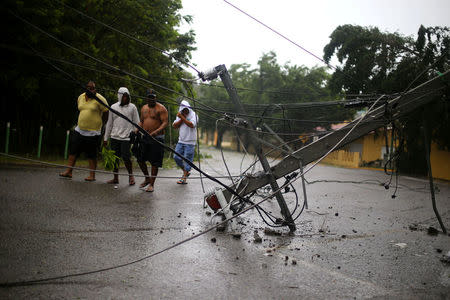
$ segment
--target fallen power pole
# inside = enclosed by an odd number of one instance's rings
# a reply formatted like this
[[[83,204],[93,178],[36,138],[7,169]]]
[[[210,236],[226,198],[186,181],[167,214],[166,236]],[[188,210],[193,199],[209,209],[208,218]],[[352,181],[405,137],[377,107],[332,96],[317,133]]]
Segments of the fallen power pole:
[[[278,190],[276,180],[281,178],[324,156],[329,150],[339,142],[338,146],[335,150],[339,149],[359,138],[404,116],[436,99],[435,97],[443,94],[444,90],[450,88],[450,70],[414,88],[396,98],[388,101],[368,113],[360,124],[346,136],[349,131],[357,124],[361,117],[355,120],[338,130],[328,134],[313,142],[293,152],[289,153],[275,166],[269,167],[266,159],[261,150],[262,141],[250,132],[250,137],[263,168],[264,172],[245,177],[240,181],[239,186],[233,185],[229,187],[243,197],[270,183],[273,191]],[[240,102],[225,65],[219,65],[206,74],[200,74],[203,81],[215,79],[219,75],[235,107],[235,112],[245,115],[245,110]],[[291,231],[295,230],[292,218],[282,197],[281,193],[276,193],[275,195],[280,206],[285,225],[289,226]],[[228,190],[223,189],[220,196],[223,207],[230,202],[232,195]],[[250,121],[240,118],[233,123],[255,129]]]

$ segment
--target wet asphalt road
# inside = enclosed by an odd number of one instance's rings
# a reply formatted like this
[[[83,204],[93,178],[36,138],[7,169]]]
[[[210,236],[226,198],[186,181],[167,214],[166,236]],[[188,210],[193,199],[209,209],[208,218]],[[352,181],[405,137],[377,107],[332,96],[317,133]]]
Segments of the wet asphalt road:
[[[279,235],[263,231],[268,227],[253,209],[240,217],[238,227],[243,232],[240,240],[227,233],[214,230],[158,255],[127,266],[102,272],[32,285],[0,288],[0,299],[152,299],[349,299],[382,298],[411,299],[450,299],[450,264],[441,261],[450,249],[450,237],[441,233],[432,236],[426,232],[429,227],[440,229],[432,209],[427,180],[400,176],[397,197],[392,200],[393,188],[387,190],[379,184],[390,179],[382,171],[348,169],[319,165],[306,175],[309,210],[305,209],[297,220],[297,231],[289,236],[287,228],[276,229]],[[0,283],[28,280],[92,271],[128,263],[145,257],[190,237],[212,226],[220,217],[212,218],[211,209],[202,207],[203,195],[200,180],[191,178],[188,185],[176,185],[176,178],[157,178],[154,193],[145,193],[136,186],[128,187],[126,178],[122,177],[117,189],[104,183],[111,176],[97,173],[97,182],[84,183],[85,171],[75,171],[73,180],[60,179],[57,175],[61,169],[53,168],[9,166],[1,165],[0,170]],[[445,225],[450,228],[450,187],[449,183],[437,182],[436,201]],[[204,149],[214,157],[202,161],[202,167],[214,177],[227,174],[219,151],[212,149]],[[230,172],[237,175],[252,159],[246,156],[241,166],[242,154],[224,152]],[[267,210],[277,214],[279,210],[275,199],[262,204]],[[161,169],[159,176],[179,176],[181,171]],[[285,195],[288,204],[292,209],[295,198],[292,192]],[[301,182],[297,180],[294,184],[302,202]],[[204,187],[208,190],[218,185],[204,179]],[[255,242],[255,230],[262,239],[261,243]],[[334,181],[354,181],[350,183],[338,183]],[[198,177],[197,171],[190,177]]]

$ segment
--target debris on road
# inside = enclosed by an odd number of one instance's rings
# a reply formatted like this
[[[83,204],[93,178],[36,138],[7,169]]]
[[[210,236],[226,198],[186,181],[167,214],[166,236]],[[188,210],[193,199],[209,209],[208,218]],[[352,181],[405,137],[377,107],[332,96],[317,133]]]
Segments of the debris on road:
[[[428,234],[434,236],[438,235],[439,231],[435,228],[431,226],[430,226],[427,231]]]
[[[408,245],[405,243],[398,243],[393,246],[396,246],[400,248],[404,248]]]
[[[410,226],[409,224],[409,229],[412,231],[417,231],[418,229],[418,225],[416,224],[411,224]]]
[[[441,258],[441,262],[442,262],[446,264],[450,264],[450,251],[449,251]]]
[[[258,231],[256,229],[254,232],[254,243],[262,243],[262,239],[260,235],[259,237]]]
[[[282,233],[266,227],[264,230],[264,234],[268,235],[277,236],[281,236],[282,234]]]

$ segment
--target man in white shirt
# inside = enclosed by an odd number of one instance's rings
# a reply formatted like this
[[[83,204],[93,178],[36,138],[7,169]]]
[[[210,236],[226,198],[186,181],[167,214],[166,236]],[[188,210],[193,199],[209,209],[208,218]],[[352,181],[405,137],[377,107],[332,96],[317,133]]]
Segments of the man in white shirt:
[[[109,138],[110,138],[110,143],[111,149],[115,151],[115,155],[123,159],[126,168],[129,174],[129,185],[135,185],[135,180],[133,175],[130,148],[130,134],[134,129],[133,125],[121,117],[109,111],[109,116],[105,131],[104,140],[104,146],[106,146]],[[136,124],[140,121],[138,112],[136,106],[131,103],[131,97],[127,87],[121,87],[118,91],[118,102],[112,105],[111,108],[123,114]],[[119,178],[117,173],[119,168],[119,161],[117,161],[114,170],[114,178],[106,182],[112,184],[119,184]]]
[[[197,133],[196,129],[198,121],[198,118],[196,114],[191,108],[187,100],[183,100],[180,105],[175,121],[173,123],[173,127],[177,129],[179,128],[179,137],[178,142],[175,149],[176,152],[183,156],[191,162],[193,161],[195,151],[195,147],[197,139]],[[183,171],[183,176],[176,182],[179,184],[187,184],[187,178],[190,174],[191,166],[183,160],[182,161],[181,157],[175,154],[174,159],[177,164]]]

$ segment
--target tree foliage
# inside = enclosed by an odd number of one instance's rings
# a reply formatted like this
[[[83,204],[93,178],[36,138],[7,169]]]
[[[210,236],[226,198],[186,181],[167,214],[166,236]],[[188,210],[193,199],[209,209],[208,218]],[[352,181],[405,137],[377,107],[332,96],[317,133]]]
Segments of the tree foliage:
[[[257,126],[263,128],[263,122],[268,125],[285,139],[298,139],[299,135],[313,131],[317,126],[330,127],[332,119],[338,122],[351,118],[353,111],[341,107],[313,108],[294,108],[295,104],[310,102],[316,102],[336,100],[338,96],[333,96],[328,86],[330,77],[325,68],[315,67],[310,69],[306,67],[286,64],[282,66],[277,62],[277,57],[273,51],[262,55],[258,62],[257,67],[253,69],[247,64],[237,64],[231,65],[229,72],[241,100],[249,116],[244,116]],[[219,110],[233,113],[234,109],[228,95],[219,80],[215,80],[211,85],[201,86],[198,90],[199,97],[202,102]],[[213,131],[215,118],[209,115],[202,119],[203,128]],[[220,135],[231,126],[219,128],[219,143],[221,139]],[[216,118],[221,116],[217,114]]]
[[[15,150],[20,151],[31,148],[39,125],[44,124],[48,130],[44,130],[45,145],[61,152],[66,130],[76,124],[77,116],[76,99],[83,91],[79,84],[63,73],[69,73],[75,80],[84,84],[89,80],[95,80],[98,92],[105,95],[110,105],[117,101],[116,92],[120,86],[127,86],[132,94],[132,100],[139,106],[143,102],[137,95],[144,95],[147,88],[154,88],[162,98],[172,99],[173,94],[170,90],[181,91],[181,85],[175,80],[185,75],[180,62],[188,62],[192,51],[195,37],[193,32],[180,33],[175,29],[183,21],[190,21],[190,16],[180,16],[181,0],[155,0],[130,1],[107,0],[97,1],[90,0],[82,1],[65,0],[51,1],[22,1],[6,0],[2,2],[2,18],[9,25],[3,29],[4,40],[0,48],[2,69],[0,81],[3,90],[1,111],[3,123],[9,120],[16,129],[19,147]],[[151,45],[150,47],[99,24],[95,19]],[[38,55],[43,56],[63,72],[57,70]],[[135,74],[138,78],[127,74]]]
[[[343,25],[336,28],[330,36],[330,42],[324,47],[324,61],[329,62],[334,55],[341,64],[341,68],[334,72],[330,81],[330,86],[335,93],[350,93],[354,94],[365,93],[377,93],[388,94],[401,93],[433,78],[449,69],[450,65],[450,29],[446,27],[420,27],[416,39],[395,33],[380,32],[377,28],[348,25]],[[405,171],[416,173],[424,173],[426,169],[423,137],[421,133],[422,119],[428,124],[427,128],[435,141],[442,147],[448,148],[450,144],[450,128],[448,120],[449,110],[447,101],[440,97],[426,107],[418,110],[402,120],[405,139],[405,154],[402,158],[401,168]]]

